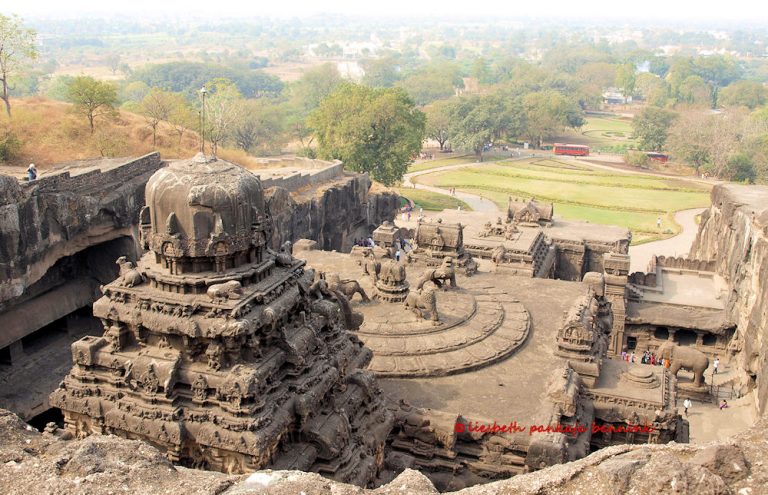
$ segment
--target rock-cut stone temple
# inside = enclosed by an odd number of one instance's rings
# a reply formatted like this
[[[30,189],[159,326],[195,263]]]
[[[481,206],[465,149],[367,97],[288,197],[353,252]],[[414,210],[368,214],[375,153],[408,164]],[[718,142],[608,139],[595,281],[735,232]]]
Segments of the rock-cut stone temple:
[[[72,345],[74,367],[51,397],[51,404],[62,409],[67,429],[79,437],[105,432],[152,443],[177,463],[238,474],[263,468],[311,470],[341,481],[364,485],[373,481],[382,466],[385,439],[393,424],[392,414],[385,409],[379,388],[365,367],[373,356],[351,332],[361,324],[362,316],[351,311],[348,300],[316,279],[305,263],[293,257],[288,243],[277,252],[269,248],[271,221],[258,177],[236,165],[198,155],[195,159],[175,162],[153,174],[146,187],[146,205],[140,215],[141,241],[149,251],[136,263],[120,257],[120,277],[102,288],[103,296],[94,304],[93,313],[105,326],[102,337],[85,337]]]

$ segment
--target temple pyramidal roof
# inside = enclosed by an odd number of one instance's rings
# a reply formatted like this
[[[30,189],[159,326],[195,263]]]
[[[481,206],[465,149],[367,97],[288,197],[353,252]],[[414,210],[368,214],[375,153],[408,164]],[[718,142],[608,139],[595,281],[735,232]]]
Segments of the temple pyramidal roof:
[[[179,464],[241,474],[263,468],[313,470],[340,481],[364,485],[373,481],[384,463],[380,453],[394,421],[371,374],[363,370],[373,356],[350,331],[359,327],[363,318],[352,310],[344,296],[315,281],[315,272],[304,269],[304,262],[293,257],[290,242],[275,251],[268,246],[272,224],[258,176],[232,163],[199,155],[189,160],[174,161],[154,174],[146,185],[146,204],[138,218],[142,243],[148,250],[138,262],[119,257],[120,277],[102,288],[103,296],[92,307],[105,329],[102,337],[85,337],[72,345],[74,367],[49,400],[63,412],[67,429],[79,437],[95,433],[109,433],[150,442]]]

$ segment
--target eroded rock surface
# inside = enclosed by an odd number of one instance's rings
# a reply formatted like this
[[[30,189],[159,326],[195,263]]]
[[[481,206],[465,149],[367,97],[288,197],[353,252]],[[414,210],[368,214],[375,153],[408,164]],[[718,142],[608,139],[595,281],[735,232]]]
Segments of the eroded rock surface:
[[[82,440],[64,440],[60,432],[40,434],[10,412],[0,410],[0,483],[3,493],[28,495],[53,493],[66,494],[164,493],[254,495],[312,494],[359,495],[429,494],[437,492],[425,476],[415,470],[406,470],[391,482],[376,489],[366,489],[329,480],[317,474],[294,471],[261,471],[248,475],[234,476],[173,466],[160,452],[145,443],[112,436],[94,435]],[[479,485],[452,493],[459,495],[614,493],[658,494],[667,493],[760,495],[768,492],[768,443],[765,432],[768,421],[763,420],[752,428],[726,442],[698,446],[681,444],[621,446],[609,447],[578,461],[484,485]]]

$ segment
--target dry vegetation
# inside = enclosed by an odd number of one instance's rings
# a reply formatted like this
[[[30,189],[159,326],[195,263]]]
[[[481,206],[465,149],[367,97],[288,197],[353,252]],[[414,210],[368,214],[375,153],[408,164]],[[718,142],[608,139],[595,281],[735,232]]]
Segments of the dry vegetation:
[[[13,117],[10,121],[4,113],[0,116],[0,132],[10,127],[22,144],[21,153],[7,165],[26,168],[29,163],[34,163],[43,170],[57,163],[73,160],[95,157],[137,156],[156,150],[165,158],[190,157],[199,150],[198,133],[188,130],[184,132],[181,139],[171,126],[162,123],[158,130],[157,147],[152,145],[152,132],[143,116],[122,111],[113,119],[102,119],[97,124],[95,133],[91,135],[86,118],[72,111],[72,106],[66,103],[36,97],[13,100]],[[240,150],[220,149],[219,156],[224,159],[248,165],[254,159]]]

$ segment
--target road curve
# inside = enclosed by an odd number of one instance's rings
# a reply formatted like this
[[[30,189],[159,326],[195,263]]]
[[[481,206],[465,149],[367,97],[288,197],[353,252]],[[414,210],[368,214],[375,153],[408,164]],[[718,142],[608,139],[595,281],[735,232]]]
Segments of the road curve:
[[[652,255],[677,256],[687,256],[689,251],[698,231],[698,226],[695,221],[695,216],[701,213],[707,208],[697,208],[695,209],[683,210],[675,212],[674,219],[680,225],[681,229],[680,233],[672,237],[662,240],[650,242],[636,246],[630,246],[629,251],[631,258],[631,263],[630,272],[645,271]]]
[[[474,166],[481,166],[491,162],[473,162],[463,164],[449,165],[408,173],[403,176],[403,187],[423,190],[446,195],[451,195],[449,190],[432,186],[412,182],[412,178],[423,175]],[[463,201],[469,205],[475,211],[488,212],[498,214],[500,211],[497,205],[492,201],[480,196],[460,191],[456,191],[454,197]]]

